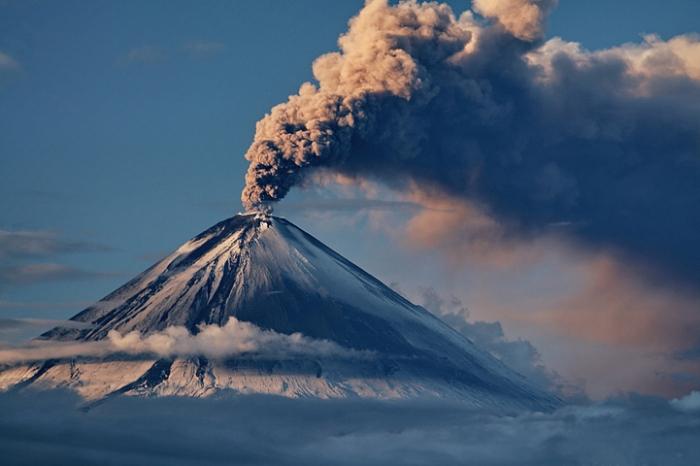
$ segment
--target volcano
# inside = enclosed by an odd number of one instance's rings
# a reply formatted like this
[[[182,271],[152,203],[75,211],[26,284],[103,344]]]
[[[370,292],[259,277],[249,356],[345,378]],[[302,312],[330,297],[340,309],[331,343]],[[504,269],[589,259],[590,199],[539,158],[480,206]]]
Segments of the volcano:
[[[112,354],[102,357],[76,357],[10,365],[0,370],[0,389],[68,387],[89,400],[101,400],[118,395],[152,396],[175,395],[202,397],[220,393],[258,393],[297,397],[343,398],[356,397],[387,399],[421,397],[455,398],[479,406],[501,406],[545,409],[557,405],[557,399],[536,387],[423,308],[412,303],[286,219],[258,213],[238,215],[209,228],[129,282],[71,319],[81,326],[55,328],[41,336],[41,340],[57,342],[98,342],[107,339],[111,331],[149,335],[177,326],[196,334],[206,325],[224,326],[231,318],[280,335],[301,335],[308,340],[328,342],[366,357],[346,357],[341,354],[261,354],[257,351],[213,358],[197,355],[162,357],[151,355]]]

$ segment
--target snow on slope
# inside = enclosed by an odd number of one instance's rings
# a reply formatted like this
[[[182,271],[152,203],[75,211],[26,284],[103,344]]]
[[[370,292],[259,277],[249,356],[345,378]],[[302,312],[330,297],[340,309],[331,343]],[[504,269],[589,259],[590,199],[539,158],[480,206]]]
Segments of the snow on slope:
[[[371,351],[377,357],[367,362],[324,357],[263,359],[241,357],[215,362],[202,357],[152,361],[141,367],[142,361],[54,361],[12,369],[23,385],[65,385],[76,389],[88,398],[99,398],[115,394],[176,394],[203,397],[225,388],[244,393],[271,393],[293,396],[337,397],[356,396],[391,398],[426,395],[458,397],[477,404],[500,403],[531,407],[553,407],[558,400],[532,387],[522,378],[421,307],[412,304],[385,285],[286,220],[260,214],[239,215],[218,224],[182,245],[179,249],[72,320],[91,324],[87,329],[56,328],[41,337],[50,340],[103,340],[109,331],[151,333],[173,326],[184,326],[195,334],[201,324],[224,325],[230,316],[280,334],[300,333],[309,338],[328,340],[348,349]],[[131,382],[117,387],[124,381],[109,371],[125,373]],[[0,372],[0,387],[13,385]],[[104,369],[100,364],[113,364],[113,369]]]

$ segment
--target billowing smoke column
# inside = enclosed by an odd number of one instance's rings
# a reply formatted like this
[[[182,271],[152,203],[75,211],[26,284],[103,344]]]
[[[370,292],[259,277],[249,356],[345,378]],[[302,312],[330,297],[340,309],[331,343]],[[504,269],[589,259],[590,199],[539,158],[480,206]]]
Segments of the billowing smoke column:
[[[385,0],[369,0],[339,41],[340,51],[320,56],[312,67],[317,84],[306,83],[287,102],[277,106],[257,124],[255,138],[245,157],[250,161],[242,201],[248,209],[259,209],[279,200],[317,166],[352,177],[377,179],[397,189],[419,189],[474,203],[516,234],[535,234],[554,225],[566,225],[569,236],[588,246],[611,248],[700,284],[700,211],[700,42],[696,36],[681,36],[665,41],[649,35],[642,43],[593,52],[557,38],[543,42],[543,25],[553,0],[474,0],[472,11],[456,17],[448,5],[408,1],[392,6]]]
[[[317,166],[341,166],[364,145],[380,137],[384,140],[411,138],[410,134],[387,133],[389,121],[384,121],[387,117],[395,121],[399,119],[398,113],[416,111],[427,104],[435,92],[431,73],[444,66],[450,57],[464,49],[473,34],[456,21],[448,5],[404,3],[390,8],[385,1],[371,1],[350,24],[350,31],[338,40],[342,52],[325,54],[314,62],[313,72],[320,85],[305,83],[297,95],[291,96],[288,102],[277,106],[257,124],[255,138],[245,157],[251,162],[241,200],[247,208],[255,208],[266,202],[280,200],[303,175],[305,168]],[[406,140],[405,144],[408,148],[414,142]]]

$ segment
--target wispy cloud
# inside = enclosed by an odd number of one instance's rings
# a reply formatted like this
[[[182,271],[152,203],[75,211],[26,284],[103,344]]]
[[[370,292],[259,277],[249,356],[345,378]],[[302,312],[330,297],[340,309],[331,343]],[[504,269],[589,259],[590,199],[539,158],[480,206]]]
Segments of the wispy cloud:
[[[115,274],[92,271],[66,265],[55,263],[34,263],[30,264],[14,265],[0,267],[0,286],[5,285],[25,285],[43,282],[52,281],[77,280],[110,277]]]
[[[84,328],[88,326],[87,324],[81,322],[66,320],[47,319],[29,318],[0,318],[0,332],[5,331],[25,328],[28,327],[45,327],[60,326],[68,328]]]
[[[83,252],[99,252],[112,250],[112,248],[101,244],[84,241],[79,241],[62,238],[54,232],[48,231],[16,231],[0,230],[0,260],[5,259],[21,259],[35,257],[44,257],[57,254]]]
[[[219,54],[225,51],[226,48],[224,44],[220,42],[204,40],[193,40],[185,43],[182,48],[184,52],[193,58],[204,58]]]
[[[133,48],[127,52],[125,56],[122,58],[122,62],[128,64],[153,64],[165,62],[168,56],[168,55],[164,48],[152,45],[146,45],[134,48]]]
[[[11,56],[4,52],[0,51],[0,71],[15,71],[20,69],[19,63]]]
[[[203,40],[199,39],[186,42],[179,48],[166,47],[157,45],[144,45],[130,49],[120,60],[121,64],[134,65],[138,64],[147,65],[160,64],[170,60],[179,58],[200,59],[206,59],[220,54],[224,52],[226,47],[223,43],[215,41]]]
[[[91,326],[81,322],[66,320],[35,318],[0,318],[0,352],[10,349],[27,341],[55,327],[72,328],[86,328]]]
[[[92,242],[66,239],[51,231],[16,231],[0,230],[0,287],[11,285],[23,285],[47,281],[73,280],[114,276],[108,273],[90,271],[75,267],[54,262],[51,258],[57,255],[70,253],[93,252],[103,252],[113,250],[108,246]]]
[[[73,301],[17,301],[1,300],[0,298],[0,309],[27,310],[42,310],[59,309],[63,310],[68,309],[82,309],[94,303],[91,301],[79,301],[81,300]]]

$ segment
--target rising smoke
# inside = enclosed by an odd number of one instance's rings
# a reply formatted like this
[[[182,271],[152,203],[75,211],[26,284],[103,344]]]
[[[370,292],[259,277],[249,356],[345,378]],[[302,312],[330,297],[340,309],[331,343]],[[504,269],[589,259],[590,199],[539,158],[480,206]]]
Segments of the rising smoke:
[[[319,167],[354,179],[374,179],[401,191],[420,191],[472,203],[515,235],[536,235],[554,225],[566,225],[565,233],[584,246],[612,250],[693,284],[700,283],[700,251],[697,247],[700,152],[700,39],[689,34],[665,41],[650,35],[641,43],[592,52],[560,39],[543,40],[544,23],[554,1],[518,0],[476,0],[471,10],[457,18],[447,4],[406,1],[392,6],[385,0],[370,0],[350,23],[348,32],[339,38],[340,51],[321,56],[312,64],[316,83],[303,83],[298,94],[276,107],[257,124],[255,138],[245,157],[250,161],[242,201],[248,209],[268,208]]]

